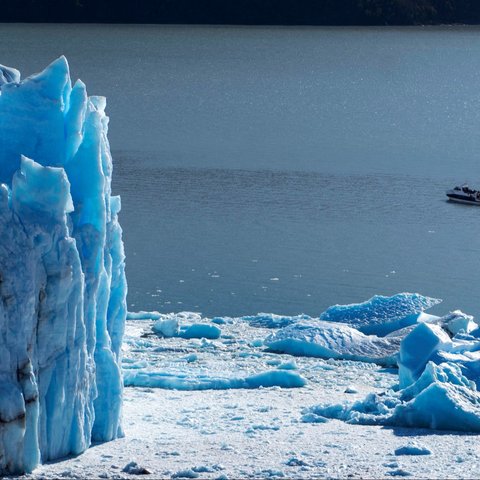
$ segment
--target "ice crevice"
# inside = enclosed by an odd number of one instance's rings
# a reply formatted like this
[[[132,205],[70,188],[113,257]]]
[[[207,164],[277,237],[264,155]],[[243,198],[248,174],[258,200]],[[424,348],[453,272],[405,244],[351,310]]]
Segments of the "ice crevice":
[[[120,199],[111,195],[112,161],[107,137],[108,118],[105,114],[105,100],[101,97],[88,97],[84,83],[78,80],[72,88],[67,60],[61,56],[42,72],[22,80],[17,70],[0,65],[0,268],[0,470],[1,474],[29,472],[40,463],[84,451],[94,441],[107,441],[122,435],[121,416],[122,380],[120,367],[121,345],[126,314],[126,286],[122,237],[117,215],[120,209]]]

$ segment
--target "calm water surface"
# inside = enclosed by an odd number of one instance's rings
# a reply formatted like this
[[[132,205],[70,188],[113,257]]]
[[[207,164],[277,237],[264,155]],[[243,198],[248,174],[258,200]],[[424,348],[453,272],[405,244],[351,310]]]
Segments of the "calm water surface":
[[[111,144],[115,164],[114,191],[122,195],[122,222],[127,253],[130,309],[192,310],[211,315],[235,315],[265,311],[318,314],[331,304],[362,301],[373,295],[412,291],[445,299],[437,312],[458,308],[473,314],[480,313],[477,294],[480,281],[480,208],[448,204],[443,192],[454,184],[469,181],[480,188],[480,30],[476,28],[255,28],[118,26],[0,25],[0,63],[17,67],[26,75],[36,72],[62,53],[68,57],[74,77],[86,81],[90,93],[107,95]]]

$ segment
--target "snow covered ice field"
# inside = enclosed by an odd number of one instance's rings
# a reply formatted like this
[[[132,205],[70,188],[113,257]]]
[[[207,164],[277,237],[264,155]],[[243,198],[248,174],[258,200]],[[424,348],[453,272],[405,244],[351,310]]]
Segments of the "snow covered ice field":
[[[124,401],[124,438],[90,448],[80,457],[41,466],[28,478],[77,477],[128,478],[134,476],[126,467],[132,462],[149,471],[154,478],[333,478],[387,478],[391,476],[410,476],[414,478],[446,478],[470,476],[480,466],[480,455],[475,434],[370,425],[353,425],[337,420],[308,417],[308,409],[320,403],[333,404],[362,400],[371,392],[382,394],[398,381],[398,371],[372,363],[290,355],[270,352],[265,348],[264,339],[279,331],[277,326],[291,322],[305,323],[305,318],[265,316],[239,318],[203,319],[197,314],[184,313],[177,315],[162,315],[160,319],[128,320],[125,333],[123,366],[126,384],[147,382],[167,388],[126,387]],[[181,324],[202,324],[221,328],[221,337],[209,340],[155,335],[155,323],[173,321]],[[301,377],[307,384],[297,388],[246,388],[237,381],[271,370]],[[236,379],[238,389],[224,389]]]

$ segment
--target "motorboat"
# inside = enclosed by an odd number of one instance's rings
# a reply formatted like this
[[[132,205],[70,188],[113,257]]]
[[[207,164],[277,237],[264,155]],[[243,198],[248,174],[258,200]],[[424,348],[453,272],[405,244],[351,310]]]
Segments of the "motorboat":
[[[446,194],[449,200],[460,203],[475,205],[480,205],[480,191],[472,189],[466,184],[461,186],[457,186],[452,189],[447,191]]]

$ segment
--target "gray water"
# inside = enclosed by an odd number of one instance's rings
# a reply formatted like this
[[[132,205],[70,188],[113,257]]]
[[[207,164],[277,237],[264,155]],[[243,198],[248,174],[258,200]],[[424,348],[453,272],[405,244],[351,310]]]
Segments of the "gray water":
[[[0,25],[0,63],[17,67],[26,75],[36,72],[62,53],[68,57],[73,76],[84,79],[91,94],[106,94],[111,121],[109,134],[114,160],[114,191],[122,195],[123,211],[121,217],[126,248],[130,309],[193,310],[209,315],[235,315],[269,311],[288,314],[305,313],[316,315],[332,304],[358,302],[375,295],[412,291],[445,299],[436,312],[457,308],[478,315],[480,208],[446,203],[444,190],[467,180],[480,189],[480,29],[469,27],[415,28],[244,28],[140,26]]]

